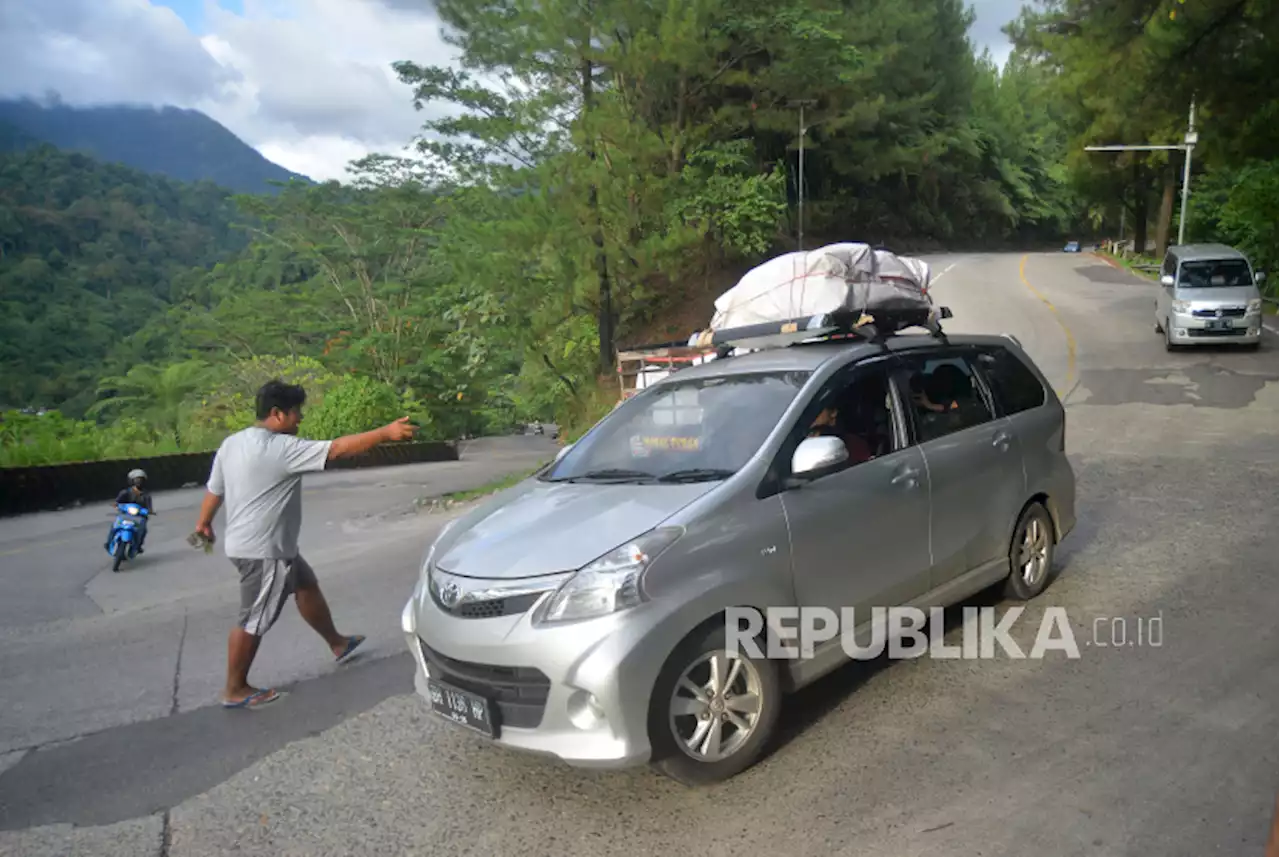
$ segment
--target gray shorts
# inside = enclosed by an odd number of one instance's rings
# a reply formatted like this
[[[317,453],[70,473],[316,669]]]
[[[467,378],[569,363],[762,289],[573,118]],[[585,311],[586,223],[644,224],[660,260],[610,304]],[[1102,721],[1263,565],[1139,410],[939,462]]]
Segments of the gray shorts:
[[[300,587],[317,585],[315,573],[302,556],[291,559],[230,559],[240,573],[241,605],[238,622],[246,632],[259,637],[265,634],[278,618],[287,599]]]

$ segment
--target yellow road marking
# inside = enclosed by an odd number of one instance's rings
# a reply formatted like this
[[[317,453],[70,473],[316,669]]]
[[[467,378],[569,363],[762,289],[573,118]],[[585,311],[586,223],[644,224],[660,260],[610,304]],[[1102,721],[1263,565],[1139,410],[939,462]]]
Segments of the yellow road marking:
[[[1024,254],[1020,261],[1019,270],[1020,279],[1025,286],[1048,307],[1065,334],[1068,352],[1068,370],[1066,390],[1071,391],[1076,371],[1076,342],[1072,332],[1051,301],[1031,284],[1026,276],[1025,267],[1029,254]],[[1064,395],[1063,391],[1058,391],[1059,398]]]

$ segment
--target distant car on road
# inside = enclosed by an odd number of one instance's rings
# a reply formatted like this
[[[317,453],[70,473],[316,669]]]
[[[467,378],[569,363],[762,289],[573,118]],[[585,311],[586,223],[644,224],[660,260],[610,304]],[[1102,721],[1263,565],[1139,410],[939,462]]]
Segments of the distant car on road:
[[[1160,287],[1155,299],[1155,331],[1164,335],[1167,350],[1172,351],[1179,347],[1207,344],[1238,343],[1256,349],[1261,344],[1262,298],[1258,285],[1266,279],[1264,272],[1253,270],[1246,256],[1234,248],[1220,244],[1175,245],[1168,248],[1160,273]]]
[[[1064,252],[1073,253],[1081,252],[1081,247],[1079,241],[1069,241],[1064,248]]]
[[[1075,527],[1076,480],[1065,452],[1065,409],[1050,384],[1012,337],[904,335],[883,343],[826,341],[756,351],[681,369],[627,399],[542,471],[451,523],[429,548],[401,620],[418,692],[436,714],[504,746],[545,754],[577,766],[618,768],[647,763],[686,785],[722,781],[753,765],[773,738],[784,696],[834,670],[852,656],[838,637],[816,645],[811,658],[775,658],[730,644],[728,607],[854,609],[861,642],[868,639],[873,608],[947,606],[1000,582],[1010,597],[1030,600],[1048,585],[1056,546]]]

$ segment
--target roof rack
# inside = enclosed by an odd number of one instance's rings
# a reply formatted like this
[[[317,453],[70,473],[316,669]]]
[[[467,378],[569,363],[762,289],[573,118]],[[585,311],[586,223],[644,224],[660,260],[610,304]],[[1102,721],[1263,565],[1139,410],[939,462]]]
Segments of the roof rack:
[[[686,340],[632,346],[617,353],[617,368],[623,400],[648,385],[647,380],[653,373],[663,377],[686,366],[734,356],[737,352],[789,347],[845,340],[859,340],[877,344],[887,351],[890,338],[911,327],[921,327],[943,342],[947,341],[939,321],[954,317],[949,307],[878,310],[875,314],[846,310],[719,330],[696,331]]]
[[[714,331],[708,330],[695,332],[686,343],[691,348],[713,347],[735,351],[739,349],[756,350],[856,338],[885,345],[889,338],[910,327],[922,327],[935,337],[945,341],[945,335],[938,321],[954,317],[949,307],[877,310],[874,314],[847,310],[840,310],[808,317],[801,317]]]

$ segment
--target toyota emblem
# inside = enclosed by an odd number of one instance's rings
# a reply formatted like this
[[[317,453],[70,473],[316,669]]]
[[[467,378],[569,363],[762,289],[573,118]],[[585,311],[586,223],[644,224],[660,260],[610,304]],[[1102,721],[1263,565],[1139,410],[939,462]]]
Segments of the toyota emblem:
[[[444,606],[451,609],[456,606],[460,599],[461,595],[461,590],[459,586],[456,582],[450,582],[440,589],[440,598]]]

